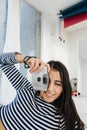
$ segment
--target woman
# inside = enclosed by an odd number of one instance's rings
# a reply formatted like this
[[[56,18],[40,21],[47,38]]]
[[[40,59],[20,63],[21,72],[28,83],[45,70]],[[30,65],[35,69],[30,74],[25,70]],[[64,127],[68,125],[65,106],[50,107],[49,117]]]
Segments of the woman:
[[[72,99],[72,91],[70,81],[68,72],[65,66],[61,63],[57,61],[51,61],[47,63],[49,64],[51,69],[55,70],[56,72],[58,71],[60,75],[62,84],[62,92],[59,98],[56,99],[56,103],[55,105],[60,108],[61,113],[63,113],[65,117],[66,123],[66,129],[69,130],[84,130],[85,128],[84,129],[84,124],[81,120],[78,114],[74,103]],[[59,107],[58,104],[58,103],[60,103]]]
[[[17,94],[15,98],[11,103],[7,105],[2,107],[0,111],[1,116],[0,123],[0,130],[84,130],[84,124],[79,117],[72,99],[71,92],[71,87],[68,73],[65,67],[62,63],[56,61],[52,61],[48,62],[48,64],[45,63],[41,60],[36,58],[28,57],[30,56],[25,56],[19,53],[15,52],[16,53],[5,53],[1,55],[0,56],[0,63],[3,71],[8,78],[11,83],[16,90]],[[26,68],[26,66],[30,66],[30,70],[29,68],[30,73],[32,73],[36,71],[41,71],[44,66],[46,66],[48,70],[49,82],[49,84],[46,91],[35,91],[31,83],[15,68],[14,64],[16,64],[17,63],[24,63]]]

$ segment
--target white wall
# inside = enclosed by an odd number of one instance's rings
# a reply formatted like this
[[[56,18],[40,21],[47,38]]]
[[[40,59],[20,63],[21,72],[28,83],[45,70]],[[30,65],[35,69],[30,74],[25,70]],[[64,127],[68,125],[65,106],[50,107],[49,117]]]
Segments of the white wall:
[[[78,62],[78,58],[79,54],[78,55],[79,51],[78,48],[79,50],[79,40],[84,38],[87,37],[87,28],[85,29],[83,29],[75,31],[70,33],[70,44],[69,57],[70,63],[70,67],[72,71],[70,73],[72,76],[73,77],[77,76],[77,67],[73,67],[76,66],[77,66]]]
[[[69,47],[68,41],[69,42],[67,37],[69,36],[66,36],[66,41],[65,43],[61,42],[60,43],[58,36],[59,38],[58,29],[58,24],[57,22],[53,23],[50,22],[49,16],[46,16],[45,14],[43,15],[42,16],[42,42],[41,51],[41,55],[42,59],[46,60],[44,61],[54,60],[58,60],[62,62],[68,67],[69,65],[68,60],[69,62],[69,57],[68,57],[69,55],[68,53]]]
[[[83,29],[80,29],[70,33],[69,35],[70,41],[70,45],[69,49],[70,47],[69,54],[69,61],[70,65],[69,63],[69,69],[70,77],[73,78],[77,78],[78,80],[78,91],[82,92],[81,91],[82,86],[81,82],[82,78],[83,78],[86,76],[84,73],[84,77],[81,75],[81,69],[82,71],[81,67],[82,67],[80,62],[79,55],[80,51],[79,53],[79,42],[81,39],[85,39],[87,36],[87,28]],[[87,69],[87,68],[85,68],[85,72]]]
[[[83,95],[87,95],[87,86],[86,88],[87,84],[87,37],[85,38],[84,38],[80,40],[79,41],[79,50],[80,54],[79,52],[80,62],[81,76],[81,91]],[[83,52],[83,57],[82,55]]]
[[[86,62],[82,62],[81,65],[81,73],[82,77],[81,75],[81,82],[82,80],[81,84],[82,88],[81,86],[81,91],[83,95],[87,95],[87,60]]]

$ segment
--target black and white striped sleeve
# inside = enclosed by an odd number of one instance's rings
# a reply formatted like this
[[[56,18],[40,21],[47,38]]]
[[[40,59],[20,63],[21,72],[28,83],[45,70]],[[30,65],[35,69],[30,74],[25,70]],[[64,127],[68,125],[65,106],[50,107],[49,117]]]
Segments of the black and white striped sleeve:
[[[1,67],[7,64],[12,65],[12,64],[16,64],[17,62],[14,55],[16,54],[13,52],[9,53],[2,53],[0,56],[0,67]]]
[[[14,64],[17,64],[17,62],[14,56],[14,53],[4,53],[0,55],[0,66],[7,77],[11,83],[12,85],[17,91],[24,88],[31,88],[31,84],[30,83],[27,79],[27,78],[24,77],[15,66]]]

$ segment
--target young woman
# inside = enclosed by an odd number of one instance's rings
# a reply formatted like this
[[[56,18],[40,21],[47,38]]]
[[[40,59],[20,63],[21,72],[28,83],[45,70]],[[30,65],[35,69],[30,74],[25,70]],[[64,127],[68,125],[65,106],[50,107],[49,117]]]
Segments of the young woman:
[[[0,130],[84,130],[84,124],[81,120],[76,110],[76,108],[72,99],[72,95],[71,86],[68,73],[67,70],[63,64],[57,61],[52,61],[48,62],[48,64],[45,63],[41,60],[37,58],[34,58],[22,55],[22,54],[16,52],[14,53],[5,53],[0,55],[0,67],[1,65],[3,71],[8,78],[14,88],[16,89],[17,93],[15,99],[9,104],[1,107],[0,114]],[[30,66],[30,73],[32,73],[36,71],[40,72],[45,65],[48,69],[49,83],[46,91],[35,91],[32,85],[17,69],[17,68],[13,65],[17,63],[23,63],[26,65]]]

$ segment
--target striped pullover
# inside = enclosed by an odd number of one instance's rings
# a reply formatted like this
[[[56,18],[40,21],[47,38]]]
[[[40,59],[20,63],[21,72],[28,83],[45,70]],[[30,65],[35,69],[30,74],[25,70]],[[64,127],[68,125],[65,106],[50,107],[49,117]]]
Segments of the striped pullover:
[[[9,104],[2,107],[1,112],[1,120],[6,130],[66,130],[65,127],[65,119],[63,114],[57,114],[55,106],[51,105],[53,104],[48,103],[41,98],[40,97],[38,93],[34,90],[32,85],[28,80],[27,78],[23,76],[15,66],[16,63],[17,65],[17,62],[14,56],[15,53],[13,52],[11,53],[4,53],[0,55],[0,66],[12,85],[16,90],[16,96],[13,101]]]

